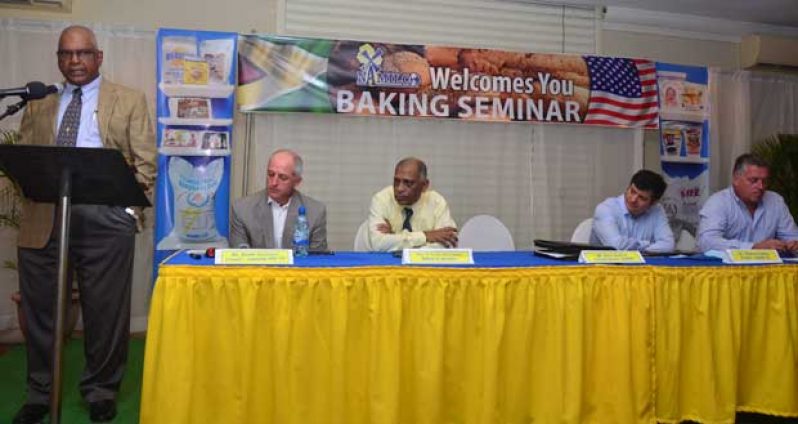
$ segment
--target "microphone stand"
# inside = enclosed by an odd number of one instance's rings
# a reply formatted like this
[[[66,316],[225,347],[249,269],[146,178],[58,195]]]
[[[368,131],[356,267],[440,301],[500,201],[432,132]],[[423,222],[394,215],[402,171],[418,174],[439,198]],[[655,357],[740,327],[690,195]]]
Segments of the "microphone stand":
[[[4,119],[5,118],[14,114],[24,107],[27,103],[27,99],[22,98],[22,100],[14,104],[8,105],[6,111],[1,115],[0,116],[0,120]]]

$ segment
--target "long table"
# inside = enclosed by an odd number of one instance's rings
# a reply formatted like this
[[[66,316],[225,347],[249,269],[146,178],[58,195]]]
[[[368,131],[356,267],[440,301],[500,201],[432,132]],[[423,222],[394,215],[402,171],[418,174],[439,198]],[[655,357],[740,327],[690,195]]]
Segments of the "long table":
[[[475,253],[475,267],[406,267],[390,254],[340,253],[299,259],[294,267],[218,266],[180,254],[161,266],[150,306],[141,403],[141,423],[346,423],[601,423],[672,422],[688,419],[704,422],[733,422],[736,411],[798,417],[798,265],[728,266],[707,258],[650,258],[646,266],[587,266],[535,257],[529,252]]]

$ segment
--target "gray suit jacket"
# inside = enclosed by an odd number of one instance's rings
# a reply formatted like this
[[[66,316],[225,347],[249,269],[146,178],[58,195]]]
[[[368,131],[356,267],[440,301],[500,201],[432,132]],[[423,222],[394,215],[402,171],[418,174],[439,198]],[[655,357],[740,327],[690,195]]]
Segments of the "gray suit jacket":
[[[265,189],[251,195],[235,200],[232,209],[230,235],[229,239],[231,247],[236,247],[246,244],[253,248],[275,248],[272,212],[268,200],[268,195]],[[299,206],[304,204],[310,230],[309,250],[314,251],[322,251],[327,250],[326,228],[326,208],[324,204],[296,190],[290,201],[282,238],[282,248],[290,248],[293,244],[293,234]]]

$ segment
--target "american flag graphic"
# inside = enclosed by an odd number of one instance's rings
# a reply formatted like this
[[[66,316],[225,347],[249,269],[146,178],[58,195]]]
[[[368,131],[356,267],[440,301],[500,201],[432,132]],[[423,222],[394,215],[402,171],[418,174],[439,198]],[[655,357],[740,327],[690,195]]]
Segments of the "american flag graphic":
[[[658,106],[657,87],[655,63],[648,60],[585,56],[591,82],[591,90],[587,114],[584,120],[585,124],[607,125],[614,126],[658,128]]]

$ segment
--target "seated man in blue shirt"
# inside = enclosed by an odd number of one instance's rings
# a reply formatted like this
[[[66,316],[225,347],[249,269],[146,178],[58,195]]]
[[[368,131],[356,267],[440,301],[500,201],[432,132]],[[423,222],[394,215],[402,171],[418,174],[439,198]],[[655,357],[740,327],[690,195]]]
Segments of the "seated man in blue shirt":
[[[774,249],[782,251],[798,251],[798,228],[782,197],[775,192],[767,191],[767,181],[769,174],[768,163],[753,154],[744,154],[736,159],[733,170],[732,186],[715,193],[708,199],[701,210],[698,232],[698,246],[701,251],[733,249]]]
[[[639,170],[633,177],[624,194],[616,197],[608,198],[597,206],[595,210],[590,242],[597,245],[610,246],[619,250],[638,250],[646,252],[669,252],[674,250],[674,237],[664,210],[657,202],[662,197],[667,185],[660,175],[648,170]]]

